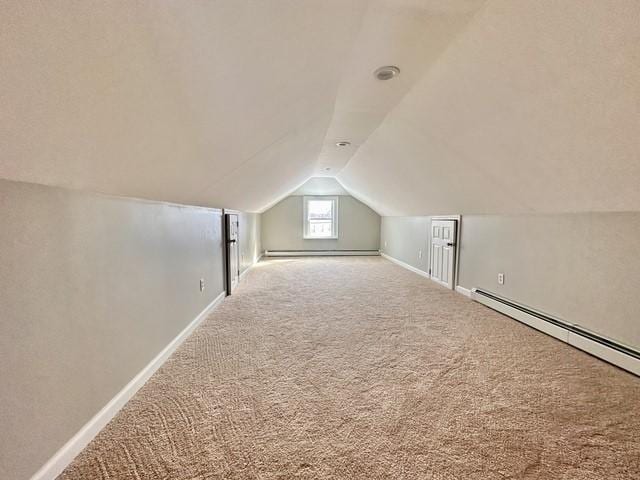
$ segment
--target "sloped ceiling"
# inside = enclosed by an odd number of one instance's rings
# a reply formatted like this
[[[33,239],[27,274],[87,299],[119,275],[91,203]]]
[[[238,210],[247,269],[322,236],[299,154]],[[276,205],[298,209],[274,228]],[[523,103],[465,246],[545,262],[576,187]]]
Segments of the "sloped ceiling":
[[[496,213],[640,210],[640,1],[577,0],[573,1],[489,1],[359,149],[338,176],[342,184],[383,215],[472,213]]]
[[[350,195],[339,182],[333,177],[312,177],[290,194],[293,195]]]
[[[380,1],[370,3],[351,51],[340,84],[333,114],[315,171],[316,175],[330,174],[341,170],[359,148],[382,122],[390,111],[410,90],[464,26],[470,21],[474,12],[482,5],[483,1],[461,1],[436,2]],[[391,81],[377,81],[372,74],[377,68],[385,65],[397,65],[401,70],[401,75]],[[348,147],[340,147],[335,144],[345,139],[352,144]]]
[[[312,173],[331,118],[339,84],[347,61],[344,55],[356,37],[368,4],[361,0],[217,0],[71,1],[55,0],[44,2],[13,0],[0,4],[0,177],[5,178],[143,198],[254,211],[302,183]]]
[[[291,192],[313,175],[336,176],[349,192],[384,215],[640,210],[640,2],[633,0],[500,1],[496,0],[309,0],[127,1],[39,2],[11,0],[0,5],[0,177],[99,192],[192,204],[259,211]],[[398,64],[401,76],[388,82],[377,81],[371,73],[380,65]],[[334,144],[343,139],[353,144],[341,150]]]

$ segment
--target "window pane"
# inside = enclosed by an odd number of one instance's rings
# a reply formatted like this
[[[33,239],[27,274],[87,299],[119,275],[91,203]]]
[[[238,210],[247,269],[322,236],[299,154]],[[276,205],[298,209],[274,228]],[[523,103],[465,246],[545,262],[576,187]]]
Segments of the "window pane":
[[[309,220],[309,235],[316,237],[328,237],[332,236],[332,221],[320,220]]]
[[[337,206],[335,197],[330,197],[326,198],[305,198],[306,215],[305,222],[305,238],[331,238],[335,236],[337,232],[335,215]]]
[[[329,220],[329,223],[331,223],[332,215],[332,206],[333,202],[330,200],[309,200],[308,205],[308,220]]]

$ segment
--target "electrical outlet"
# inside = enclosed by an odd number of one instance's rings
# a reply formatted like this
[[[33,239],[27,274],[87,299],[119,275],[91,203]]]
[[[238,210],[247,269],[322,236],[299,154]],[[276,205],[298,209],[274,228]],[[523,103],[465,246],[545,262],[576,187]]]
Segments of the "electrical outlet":
[[[387,242],[385,239],[384,244],[385,249],[387,246]]]
[[[422,257],[422,250],[419,250],[418,253],[418,259],[421,259]]]
[[[200,291],[203,292],[205,288],[205,282],[203,278],[201,278],[200,281]]]
[[[498,273],[498,283],[499,285],[503,285],[504,283],[504,273]]]

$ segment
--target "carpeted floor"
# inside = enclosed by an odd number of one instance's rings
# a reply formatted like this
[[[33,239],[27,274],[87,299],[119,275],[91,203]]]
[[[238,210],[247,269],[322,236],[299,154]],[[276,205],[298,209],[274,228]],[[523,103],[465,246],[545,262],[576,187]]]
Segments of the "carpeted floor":
[[[194,333],[61,476],[65,479],[314,479],[640,479],[640,379],[434,284],[379,257],[282,259],[263,262],[248,273],[243,284]]]

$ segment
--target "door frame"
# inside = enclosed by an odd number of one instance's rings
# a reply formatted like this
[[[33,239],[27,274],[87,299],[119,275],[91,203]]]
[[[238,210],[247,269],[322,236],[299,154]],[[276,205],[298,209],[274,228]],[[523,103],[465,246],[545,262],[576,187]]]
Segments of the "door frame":
[[[224,244],[223,248],[224,270],[224,282],[227,297],[232,294],[232,285],[231,266],[229,234],[229,215],[234,215],[238,216],[238,222],[239,224],[239,218],[240,212],[235,210],[227,209],[223,209],[223,240]],[[240,268],[240,256],[239,233],[240,228],[238,224],[237,232],[238,237],[237,242],[238,266],[238,271]],[[238,283],[240,279],[239,272],[238,273]]]
[[[432,231],[432,221],[438,221],[447,220],[455,222],[456,235],[454,249],[453,281],[453,290],[455,291],[458,284],[459,271],[460,245],[462,222],[462,215],[458,214],[456,215],[443,215],[431,216],[429,220],[428,243],[428,273],[431,280],[435,282],[431,277],[431,255],[432,237],[431,239]]]

